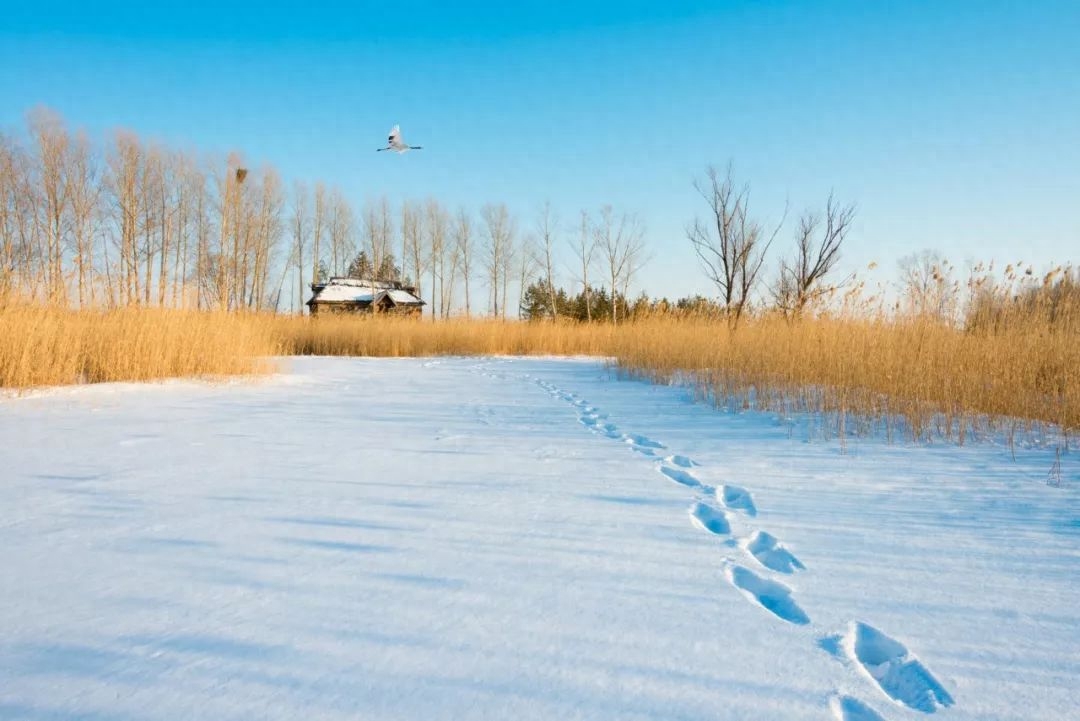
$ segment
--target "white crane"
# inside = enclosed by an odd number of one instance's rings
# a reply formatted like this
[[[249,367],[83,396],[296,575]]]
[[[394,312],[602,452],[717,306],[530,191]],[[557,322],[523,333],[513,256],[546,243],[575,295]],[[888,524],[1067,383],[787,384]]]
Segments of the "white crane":
[[[404,153],[411,149],[422,149],[422,146],[411,146],[406,144],[402,138],[399,125],[396,125],[390,130],[387,147],[377,149],[377,152],[386,151],[394,151],[398,153]]]

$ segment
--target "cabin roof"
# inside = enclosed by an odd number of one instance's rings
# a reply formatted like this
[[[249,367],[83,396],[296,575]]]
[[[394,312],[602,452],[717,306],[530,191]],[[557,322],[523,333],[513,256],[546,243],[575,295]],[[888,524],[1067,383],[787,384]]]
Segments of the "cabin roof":
[[[388,281],[371,281],[359,279],[332,278],[324,285],[314,287],[314,294],[307,304],[322,303],[343,303],[370,304],[378,301],[385,296],[395,305],[420,306],[427,304],[412,292],[401,287],[399,283]]]

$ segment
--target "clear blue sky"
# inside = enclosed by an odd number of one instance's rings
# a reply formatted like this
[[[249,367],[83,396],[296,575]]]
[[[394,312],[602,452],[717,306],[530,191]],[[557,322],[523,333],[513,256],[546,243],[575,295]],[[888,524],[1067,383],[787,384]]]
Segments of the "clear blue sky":
[[[636,284],[657,296],[710,292],[684,236],[684,225],[706,209],[690,185],[707,164],[734,161],[740,177],[751,182],[762,221],[778,218],[787,200],[793,216],[809,204],[822,204],[830,189],[860,208],[843,264],[851,270],[877,260],[888,279],[899,257],[929,246],[955,260],[1080,261],[1080,1],[767,1],[477,2],[295,3],[289,12],[261,3],[64,3],[45,1],[6,3],[0,16],[0,127],[20,126],[27,109],[43,103],[96,134],[122,125],[170,145],[219,152],[240,148],[252,164],[273,163],[286,179],[322,180],[339,186],[360,206],[366,196],[436,197],[452,206],[505,201],[528,227],[539,204],[549,199],[567,221],[604,203],[642,215],[654,257]],[[424,151],[399,157],[374,153],[394,122]],[[779,242],[790,243],[791,219]]]

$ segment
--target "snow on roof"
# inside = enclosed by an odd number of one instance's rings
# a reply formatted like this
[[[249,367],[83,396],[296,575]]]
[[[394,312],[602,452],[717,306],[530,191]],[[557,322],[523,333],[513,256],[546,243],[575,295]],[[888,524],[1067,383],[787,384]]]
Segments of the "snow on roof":
[[[323,302],[370,302],[373,298],[373,293],[370,287],[366,289],[349,285],[330,284],[318,291],[316,293],[312,300],[317,300]],[[383,291],[375,290],[376,294]]]
[[[406,290],[394,287],[396,283],[385,281],[374,281],[346,278],[331,278],[327,284],[316,292],[310,302],[344,303],[348,302],[369,303],[378,300],[381,295],[387,295],[396,305],[423,305],[424,301],[415,295]]]
[[[423,304],[422,300],[416,296],[404,290],[396,289],[387,291],[387,293],[394,302],[398,304]]]
[[[400,288],[401,284],[395,281],[360,278],[341,277],[335,276],[330,278],[326,285],[330,285],[384,289],[389,289]]]

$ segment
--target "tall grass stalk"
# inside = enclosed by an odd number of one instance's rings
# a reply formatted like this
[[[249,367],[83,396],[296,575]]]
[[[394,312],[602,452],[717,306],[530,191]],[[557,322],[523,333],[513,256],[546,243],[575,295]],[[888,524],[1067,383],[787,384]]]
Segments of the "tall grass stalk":
[[[22,304],[0,305],[0,387],[12,388],[92,382],[256,373],[269,369],[268,357],[276,355],[436,356],[455,355],[583,355],[607,358],[623,373],[664,383],[679,382],[693,386],[701,398],[787,414],[799,410],[832,415],[850,426],[882,423],[889,437],[939,435],[960,441],[989,422],[1006,424],[1046,422],[1073,434],[1080,426],[1080,338],[1072,326],[1046,322],[998,324],[993,331],[962,329],[931,319],[815,319],[749,318],[735,331],[717,320],[658,316],[620,325],[480,320],[430,323],[384,317],[289,317],[270,314],[222,314],[159,310],[73,311]]]
[[[0,303],[0,389],[115,381],[140,381],[180,377],[210,377],[264,372],[272,367],[265,359],[279,351],[273,323],[242,315],[130,308],[108,311],[74,311],[51,306]]]

